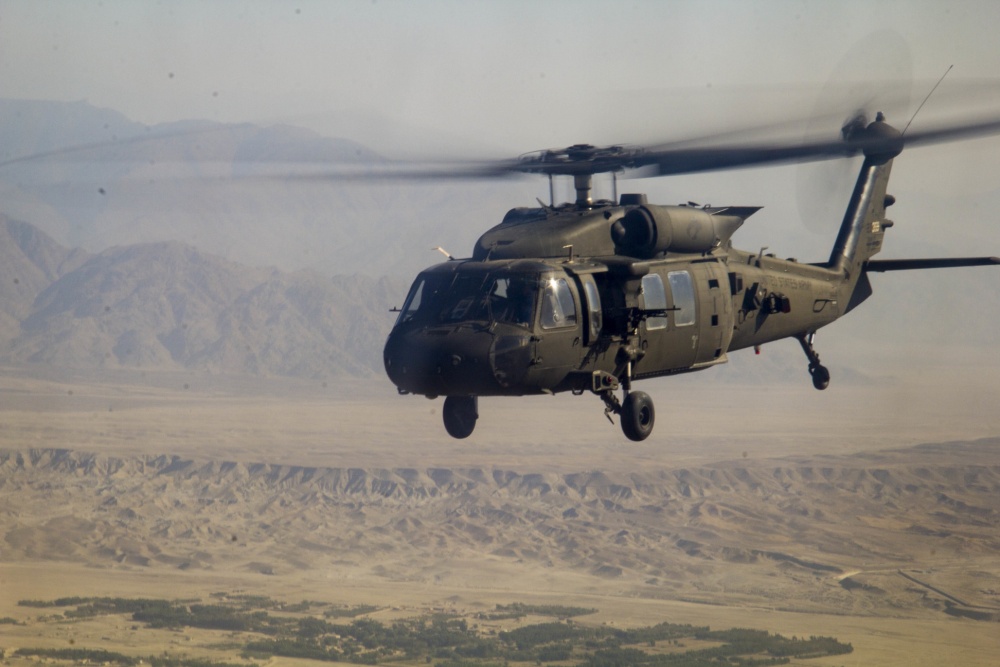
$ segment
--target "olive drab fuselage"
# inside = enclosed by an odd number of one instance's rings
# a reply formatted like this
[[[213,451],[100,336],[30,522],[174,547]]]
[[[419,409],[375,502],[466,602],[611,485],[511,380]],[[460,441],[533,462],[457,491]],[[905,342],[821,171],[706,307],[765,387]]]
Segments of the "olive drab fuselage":
[[[631,377],[636,380],[703,369],[726,361],[728,351],[756,346],[830,323],[841,313],[838,282],[827,270],[766,256],[719,249],[703,255],[623,263],[619,258],[600,259],[449,261],[427,269],[417,278],[386,347],[386,371],[403,392],[427,395],[519,395],[593,390],[595,381],[620,379],[631,363]],[[518,295],[524,318],[511,318],[513,295],[495,290],[497,285],[524,284],[531,292]],[[433,290],[452,296],[467,284],[476,287],[455,300],[433,296]]]
[[[631,388],[634,380],[697,371],[726,362],[728,353],[791,337],[801,342],[815,388],[825,389],[831,378],[812,346],[816,331],[851,311],[871,295],[868,272],[997,264],[993,257],[874,261],[892,224],[885,211],[896,200],[886,192],[893,159],[901,151],[900,135],[880,117],[864,131],[880,142],[864,149],[865,158],[828,260],[811,264],[735,249],[730,238],[759,207],[660,206],[648,204],[644,195],[623,195],[619,201],[589,201],[589,173],[575,177],[578,200],[562,206],[512,209],[500,224],[481,235],[470,259],[446,261],[421,272],[413,284],[384,349],[385,369],[400,393],[446,397],[443,415],[447,432],[460,439],[471,434],[478,416],[478,397],[591,392],[603,399],[608,417],[619,415],[625,436],[640,441],[651,433],[655,414],[650,397]],[[548,173],[565,173],[561,162]]]

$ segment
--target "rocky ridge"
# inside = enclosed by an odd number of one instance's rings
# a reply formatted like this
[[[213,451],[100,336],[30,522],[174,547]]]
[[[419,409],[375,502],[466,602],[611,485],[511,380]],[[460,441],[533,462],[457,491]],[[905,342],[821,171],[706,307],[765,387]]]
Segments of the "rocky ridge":
[[[918,600],[944,609],[948,601],[913,586],[894,572],[961,553],[964,560],[990,557],[1000,549],[1000,439],[850,457],[742,462],[626,473],[579,472],[535,473],[494,468],[318,468],[235,461],[194,460],[165,455],[118,457],[63,450],[8,450],[0,452],[0,529],[3,560],[70,559],[104,567],[214,569],[225,563],[268,574],[310,569],[350,569],[360,576],[429,580],[446,579],[464,561],[483,558],[507,568],[556,568],[636,587],[643,594],[706,601],[723,590],[729,597],[803,607],[880,610],[901,608]],[[809,601],[785,599],[805,586]]]
[[[247,267],[172,241],[111,248],[95,255],[63,247],[35,227],[0,215],[0,343],[0,364],[42,364],[60,368],[129,368],[167,370],[187,369],[211,372],[299,377],[362,377],[381,372],[381,345],[393,321],[388,311],[405,287],[392,280],[349,276],[325,277],[310,271],[288,273],[275,269]]]

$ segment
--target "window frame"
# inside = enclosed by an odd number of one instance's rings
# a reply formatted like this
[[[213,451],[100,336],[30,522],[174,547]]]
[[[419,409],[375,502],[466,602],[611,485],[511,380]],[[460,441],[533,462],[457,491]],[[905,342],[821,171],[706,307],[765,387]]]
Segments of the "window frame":
[[[599,338],[601,334],[603,326],[603,314],[600,295],[596,284],[592,278],[586,276],[581,280],[582,288],[582,297],[585,302],[584,305],[588,315],[588,344],[591,344]]]
[[[674,310],[674,324],[677,328],[694,325],[697,320],[697,300],[693,278],[690,272],[686,270],[668,272],[667,277],[670,286]]]
[[[578,309],[569,280],[564,276],[548,276],[543,278],[543,283],[540,296],[541,300],[540,311],[538,320],[540,328],[547,331],[570,328],[578,326]],[[551,321],[547,315],[553,306],[557,306],[559,312],[552,311]],[[566,309],[567,304],[572,307],[572,312],[567,314]]]
[[[643,296],[643,310],[667,310],[668,306],[666,290],[661,274],[656,273],[649,273],[641,278],[641,289]],[[645,317],[645,327],[647,331],[662,330],[668,328],[668,318],[665,316]]]

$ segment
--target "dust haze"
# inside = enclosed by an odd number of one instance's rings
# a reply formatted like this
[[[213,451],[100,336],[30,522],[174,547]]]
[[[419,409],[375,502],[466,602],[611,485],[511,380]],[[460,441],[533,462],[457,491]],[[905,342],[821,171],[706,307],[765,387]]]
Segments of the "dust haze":
[[[873,298],[817,336],[817,350],[834,377],[828,391],[813,391],[799,344],[788,340],[732,355],[728,365],[642,385],[657,404],[657,432],[641,444],[628,442],[592,395],[482,400],[476,433],[460,443],[445,436],[438,401],[397,394],[382,372],[381,346],[415,272],[439,260],[434,245],[460,256],[510,208],[549,199],[546,181],[360,184],[255,177],[252,166],[383,165],[401,157],[509,157],[548,146],[680,140],[740,127],[773,127],[794,136],[830,86],[847,51],[880,34],[899,49],[854,75],[878,81],[908,71],[907,102],[886,111],[901,126],[948,65],[956,66],[917,120],[996,107],[997,6],[982,2],[882,4],[579,3],[173,3],[169,6],[37,3],[4,6],[0,29],[0,508],[0,645],[6,665],[69,664],[68,659],[15,654],[14,649],[76,649],[248,664],[239,647],[254,633],[142,626],[125,613],[81,618],[72,604],[52,610],[18,603],[72,597],[158,598],[196,604],[259,594],[284,605],[357,610],[360,618],[383,624],[444,614],[497,633],[552,619],[541,615],[483,622],[499,606],[591,610],[570,620],[583,628],[639,628],[665,622],[835,638],[852,646],[852,654],[792,658],[792,665],[993,665],[1000,654],[1000,367],[998,273],[990,267],[873,275]],[[997,138],[906,151],[895,161],[889,190],[897,199],[881,258],[1000,254]],[[735,246],[810,262],[828,257],[857,165],[842,174],[799,165],[619,183],[655,202],[765,206],[734,237]],[[796,191],[797,183],[817,179],[830,186],[816,198]],[[272,655],[253,664],[305,665],[305,659]],[[681,649],[655,640],[656,655]],[[700,638],[686,648],[718,647]]]
[[[643,444],[630,443],[582,398],[483,400],[477,433],[460,443],[442,438],[435,402],[392,395],[380,381],[324,387],[308,381],[179,373],[93,372],[48,377],[7,369],[3,384],[2,479],[3,601],[0,615],[28,622],[11,628],[15,646],[60,646],[58,627],[16,601],[81,596],[196,598],[218,590],[251,591],[291,602],[307,599],[342,605],[371,604],[411,615],[438,609],[466,615],[517,602],[576,605],[599,609],[599,615],[578,622],[636,626],[665,621],[831,636],[851,643],[859,660],[880,664],[989,664],[997,651],[995,625],[1000,616],[997,550],[1000,424],[970,398],[965,412],[945,416],[934,410],[935,397],[909,396],[917,416],[907,428],[886,427],[882,413],[896,409],[881,387],[860,385],[817,401],[796,386],[662,382],[651,388],[670,400],[665,429]],[[77,646],[135,647],[136,639],[84,626],[71,631]],[[727,405],[726,420],[708,405]]]

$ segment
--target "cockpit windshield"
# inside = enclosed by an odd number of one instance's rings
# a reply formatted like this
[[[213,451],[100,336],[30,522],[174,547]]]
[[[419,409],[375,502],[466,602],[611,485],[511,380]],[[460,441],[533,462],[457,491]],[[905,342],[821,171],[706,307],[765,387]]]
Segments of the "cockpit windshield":
[[[452,273],[448,274],[428,272],[419,276],[412,287],[397,321],[397,325],[412,321],[427,325],[449,324],[468,321],[500,322],[530,327],[534,319],[539,282],[538,277],[498,272]]]

